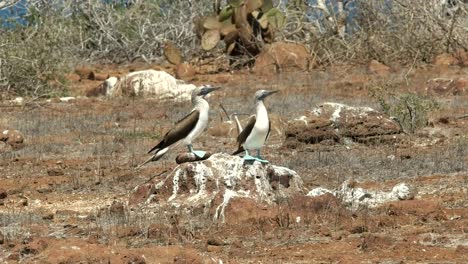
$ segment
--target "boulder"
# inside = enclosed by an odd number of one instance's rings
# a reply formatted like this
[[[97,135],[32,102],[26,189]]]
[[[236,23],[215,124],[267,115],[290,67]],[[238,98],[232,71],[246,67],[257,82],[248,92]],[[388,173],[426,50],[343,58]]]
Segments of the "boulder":
[[[0,130],[0,141],[2,141],[9,145],[14,149],[17,149],[22,147],[24,142],[24,137],[22,133],[16,130]]]
[[[330,143],[331,142],[341,142],[345,139],[349,139],[355,142],[365,143],[393,141],[394,135],[398,134],[402,132],[401,128],[399,124],[386,115],[368,107],[353,107],[343,104],[327,102],[315,108],[311,111],[302,116],[288,122],[286,130],[286,146],[292,142],[288,141],[297,141],[303,143],[312,144],[324,142]]]
[[[274,74],[280,71],[305,71],[309,70],[310,61],[311,61],[309,53],[305,46],[299,44],[291,43],[280,42],[276,42],[266,46],[256,59],[254,67],[254,72],[261,74]]]
[[[434,78],[427,81],[426,92],[428,95],[439,96],[462,95],[465,94],[468,89],[468,78],[464,77],[461,77],[457,79],[445,78]]]
[[[391,191],[387,192],[378,190],[368,190],[354,186],[354,182],[347,179],[338,190],[330,190],[320,187],[315,188],[308,193],[307,196],[315,197],[330,194],[340,198],[344,204],[353,209],[357,209],[362,206],[376,207],[388,202],[403,200],[413,200],[417,192],[417,189],[405,183],[400,183],[394,186]]]
[[[439,66],[447,66],[454,65],[458,64],[458,62],[457,58],[456,58],[450,54],[446,53],[444,53],[436,56],[433,60],[433,64]]]
[[[194,68],[191,64],[187,63],[182,63],[176,66],[176,78],[184,80],[189,80],[193,78],[195,76],[196,72]]]
[[[196,86],[192,84],[187,84],[182,81],[177,79],[168,73],[163,71],[158,71],[150,69],[151,70],[145,70],[133,72],[130,73],[125,76],[119,78],[113,77],[108,78],[102,85],[103,88],[96,88],[97,92],[104,90],[107,96],[113,97],[118,96],[137,96],[154,97],[164,101],[165,100],[176,100],[183,101],[190,100],[192,90],[196,88]]]
[[[144,203],[150,203],[155,202],[161,206],[190,208],[195,211],[212,216],[216,220],[224,222],[229,216],[225,214],[225,208],[233,201],[247,200],[257,204],[271,204],[294,195],[305,193],[301,177],[295,172],[289,169],[269,164],[261,164],[257,162],[250,164],[245,164],[242,158],[226,154],[216,153],[206,160],[178,165],[175,169],[162,180],[149,183],[136,188],[134,192],[130,197],[131,204],[135,204],[135,200],[144,201],[140,198],[145,197]],[[150,195],[142,194],[143,190],[150,190]]]
[[[375,74],[379,76],[385,76],[389,75],[391,70],[390,67],[387,66],[381,63],[376,60],[373,60],[369,63],[368,67],[368,71],[373,74]]]

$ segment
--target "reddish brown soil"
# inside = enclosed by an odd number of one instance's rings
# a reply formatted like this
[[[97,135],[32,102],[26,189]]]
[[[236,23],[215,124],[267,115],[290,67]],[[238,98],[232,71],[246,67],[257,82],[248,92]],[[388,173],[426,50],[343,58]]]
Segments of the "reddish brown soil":
[[[175,121],[182,117],[189,107],[182,104],[162,104],[153,99],[103,98],[80,98],[70,103],[34,101],[18,107],[2,101],[0,119],[0,128],[16,129],[25,134],[24,147],[18,150],[0,148],[0,193],[4,190],[8,196],[0,204],[0,263],[221,263],[294,263],[466,263],[468,254],[468,118],[457,118],[468,113],[468,94],[432,94],[426,90],[427,80],[433,78],[456,78],[468,75],[468,68],[427,66],[413,69],[403,68],[383,77],[369,74],[364,66],[344,65],[306,73],[286,73],[275,76],[256,75],[247,71],[231,73],[199,74],[191,81],[197,84],[221,84],[225,88],[209,97],[212,107],[212,127],[221,126],[220,102],[228,111],[253,112],[252,95],[256,89],[273,88],[282,91],[267,101],[270,112],[284,121],[301,115],[318,103],[328,101],[380,108],[377,100],[369,93],[374,89],[391,89],[392,93],[416,92],[424,95],[429,94],[440,102],[441,108],[430,115],[432,125],[394,145],[340,145],[316,147],[306,146],[293,150],[282,146],[284,127],[280,121],[263,152],[272,163],[296,170],[302,177],[307,188],[318,186],[335,189],[345,180],[351,178],[362,188],[389,190],[397,183],[406,182],[419,188],[415,200],[394,202],[375,208],[362,208],[353,212],[331,196],[312,198],[298,197],[271,207],[240,201],[227,209],[227,224],[216,223],[209,217],[192,212],[123,206],[133,189],[164,170],[175,168],[175,153],[170,153],[162,162],[150,164],[140,169],[134,168],[148,157],[146,153]],[[207,133],[197,140],[196,147],[212,151],[230,152],[236,148],[233,137],[213,136]],[[96,66],[91,68],[98,74],[122,74],[131,70],[151,68],[174,71],[172,66],[142,65],[125,66]],[[83,80],[76,74],[70,74],[72,95],[83,95],[90,89],[99,85],[101,81]]]

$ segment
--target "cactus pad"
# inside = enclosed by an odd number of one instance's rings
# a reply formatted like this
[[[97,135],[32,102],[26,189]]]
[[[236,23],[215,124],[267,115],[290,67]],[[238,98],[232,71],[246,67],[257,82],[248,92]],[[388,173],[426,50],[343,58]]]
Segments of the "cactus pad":
[[[183,60],[182,55],[180,50],[174,43],[170,42],[166,42],[164,46],[164,54],[167,60],[172,64],[177,65],[181,63],[182,63]]]
[[[218,20],[218,18],[213,16],[208,16],[210,17],[206,17],[203,23],[203,27],[208,30],[215,29],[219,29],[223,26],[222,25]]]
[[[211,50],[212,49],[216,46],[220,39],[220,34],[219,30],[215,29],[211,29],[204,33],[201,40],[202,48],[207,51]]]

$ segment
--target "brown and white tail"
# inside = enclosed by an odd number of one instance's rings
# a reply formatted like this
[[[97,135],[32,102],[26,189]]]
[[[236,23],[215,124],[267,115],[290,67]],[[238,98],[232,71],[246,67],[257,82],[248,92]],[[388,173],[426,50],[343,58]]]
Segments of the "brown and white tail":
[[[169,149],[169,147],[167,147],[163,149],[156,149],[155,154],[143,163],[136,168],[138,168],[142,167],[142,166],[147,164],[147,163],[159,160]]]

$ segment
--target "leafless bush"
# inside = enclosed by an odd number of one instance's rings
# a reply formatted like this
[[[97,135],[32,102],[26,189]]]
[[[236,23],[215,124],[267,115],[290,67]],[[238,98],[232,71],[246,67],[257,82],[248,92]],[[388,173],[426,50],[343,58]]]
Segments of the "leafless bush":
[[[200,1],[195,5],[191,5],[186,1],[133,1],[128,7],[121,4],[110,4],[100,0],[86,1],[67,1],[32,1],[25,7],[26,13],[21,20],[14,22],[8,27],[0,28],[0,86],[10,92],[37,96],[46,95],[53,91],[64,91],[66,87],[64,74],[70,71],[71,67],[79,63],[108,62],[126,62],[141,58],[146,61],[154,61],[161,58],[163,53],[162,48],[163,43],[169,40],[180,46],[187,56],[197,51],[196,46],[197,39],[192,30],[192,21],[197,14],[202,14],[210,8],[211,0]]]
[[[386,63],[397,61],[405,63],[422,62],[430,62],[435,55],[444,52],[454,52],[460,49],[468,50],[468,36],[467,32],[468,10],[467,5],[459,1],[456,7],[448,7],[446,1],[436,0],[426,1],[396,0],[392,1],[380,0],[371,1],[363,0],[346,1],[347,5],[343,6],[343,1],[339,1],[335,7],[325,5],[323,1],[316,1],[320,4],[313,6],[294,6],[287,9],[288,22],[283,35],[285,39],[304,43],[309,46],[319,62],[326,63],[334,63],[354,61],[359,62],[375,59]]]

